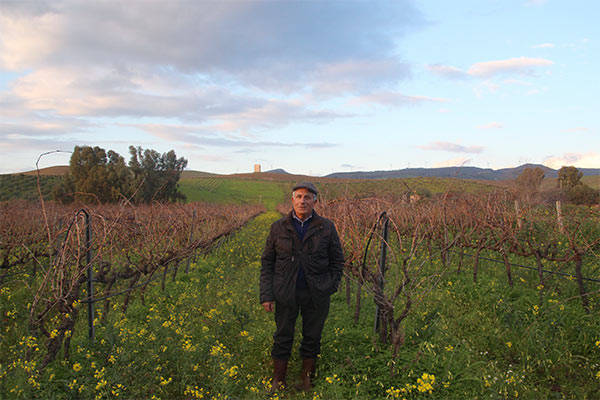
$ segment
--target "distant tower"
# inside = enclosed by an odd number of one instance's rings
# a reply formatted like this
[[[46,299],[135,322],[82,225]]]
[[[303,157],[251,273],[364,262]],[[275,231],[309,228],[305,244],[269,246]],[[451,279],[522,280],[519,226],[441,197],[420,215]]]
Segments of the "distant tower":
[[[256,173],[260,173],[261,171],[261,164],[254,164],[254,172]]]

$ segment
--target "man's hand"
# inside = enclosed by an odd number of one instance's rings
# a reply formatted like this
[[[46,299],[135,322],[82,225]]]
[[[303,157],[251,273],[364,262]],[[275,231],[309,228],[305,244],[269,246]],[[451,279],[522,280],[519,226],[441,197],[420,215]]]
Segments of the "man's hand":
[[[262,304],[262,305],[265,311],[270,312],[272,312],[274,308],[274,302],[272,301],[268,301],[263,303]]]

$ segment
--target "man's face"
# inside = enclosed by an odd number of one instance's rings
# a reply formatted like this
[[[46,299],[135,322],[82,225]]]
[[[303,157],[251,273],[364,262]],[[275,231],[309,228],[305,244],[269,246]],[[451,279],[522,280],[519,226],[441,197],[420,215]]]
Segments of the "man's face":
[[[303,220],[312,214],[316,200],[313,193],[308,190],[304,188],[299,188],[293,193],[292,198],[292,202],[293,208],[296,214],[299,218]]]

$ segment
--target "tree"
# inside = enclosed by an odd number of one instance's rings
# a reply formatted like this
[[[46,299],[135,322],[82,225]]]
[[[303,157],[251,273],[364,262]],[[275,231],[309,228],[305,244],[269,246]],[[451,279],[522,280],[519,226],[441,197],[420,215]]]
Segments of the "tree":
[[[52,190],[52,197],[53,199],[62,203],[70,203],[74,201],[74,194],[75,190],[73,180],[68,172],[63,178],[61,182],[55,185]]]
[[[178,181],[183,170],[187,165],[187,160],[183,158],[177,158],[173,150],[161,155],[153,150],[144,150],[140,147],[130,146],[131,159],[128,167],[123,157],[111,150],[107,152],[100,147],[76,146],[71,157],[69,171],[61,184],[54,188],[53,197],[63,202],[81,201],[86,202],[93,201],[101,203],[116,202],[124,198],[129,198],[133,196],[134,201],[140,203],[160,202],[184,200],[185,196],[178,190]]]
[[[543,179],[545,174],[543,170],[539,166],[534,168],[525,168],[520,175],[516,178],[516,184],[519,191],[527,200],[531,200],[532,196],[538,194],[540,190],[541,183]]]
[[[108,195],[109,189],[106,180],[106,165],[107,161],[105,149],[98,147],[81,146],[83,147],[76,146],[70,160],[70,164],[69,173],[72,177],[75,188],[75,199],[87,201],[86,197],[91,195],[96,197],[99,202],[106,202],[110,196]]]
[[[125,158],[110,149],[108,152],[108,162],[106,166],[106,172],[107,182],[111,190],[111,201],[117,201],[122,198],[128,198],[131,196],[133,188],[133,175],[125,162]]]
[[[562,166],[558,172],[558,184],[560,188],[566,190],[574,187],[580,183],[580,179],[583,177],[583,173],[579,171],[576,167],[572,166]]]
[[[53,197],[63,202],[79,201],[86,202],[92,201],[103,203],[118,201],[121,197],[129,195],[131,187],[131,175],[122,157],[112,150],[108,152],[108,157],[105,150],[99,147],[83,146],[76,146],[70,160],[69,171],[64,178],[62,183],[53,189]]]
[[[161,202],[182,200],[186,199],[184,194],[178,191],[178,182],[182,171],[187,165],[187,160],[184,158],[177,158],[175,152],[172,150],[167,153],[160,154],[154,150],[148,149],[144,150],[140,147],[129,146],[131,158],[128,165],[133,174],[134,198],[136,202],[149,203],[155,201]]]
[[[558,184],[563,196],[571,203],[583,205],[589,205],[598,204],[600,197],[600,191],[584,184],[581,180],[583,173],[573,166],[563,166],[558,172]]]

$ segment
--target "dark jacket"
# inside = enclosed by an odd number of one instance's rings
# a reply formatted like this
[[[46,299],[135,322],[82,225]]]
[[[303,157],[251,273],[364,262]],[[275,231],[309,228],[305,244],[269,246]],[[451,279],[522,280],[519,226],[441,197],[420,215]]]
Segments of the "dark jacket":
[[[295,296],[296,282],[300,262],[303,268],[308,288],[313,298],[317,302],[336,292],[343,272],[344,258],[338,235],[334,225],[331,221],[318,215],[313,211],[311,223],[301,243],[292,223],[292,211],[286,216],[273,223],[266,241],[265,247],[261,260],[262,265],[260,279],[260,303],[274,301],[289,305],[295,304]]]

